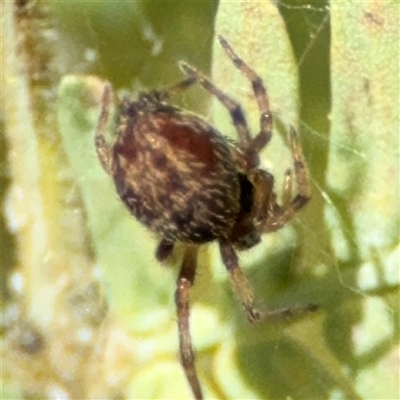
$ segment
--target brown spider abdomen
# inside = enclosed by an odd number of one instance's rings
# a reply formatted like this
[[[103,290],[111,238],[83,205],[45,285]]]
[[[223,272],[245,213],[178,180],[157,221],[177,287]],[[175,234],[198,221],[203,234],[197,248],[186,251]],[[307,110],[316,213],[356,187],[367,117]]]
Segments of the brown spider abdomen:
[[[157,103],[149,112],[149,105],[138,102],[125,104],[125,109],[120,117],[117,138],[112,151],[112,172],[119,195],[128,208],[138,220],[170,241],[178,240],[191,243],[204,243],[219,238],[228,238],[240,209],[240,184],[228,145],[223,136],[203,120],[195,115],[184,113],[173,107]]]

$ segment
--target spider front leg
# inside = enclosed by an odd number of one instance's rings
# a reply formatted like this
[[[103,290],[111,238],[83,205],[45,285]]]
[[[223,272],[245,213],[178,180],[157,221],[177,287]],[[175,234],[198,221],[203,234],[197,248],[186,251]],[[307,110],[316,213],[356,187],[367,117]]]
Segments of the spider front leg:
[[[271,138],[272,134],[272,123],[273,121],[266,89],[264,84],[262,78],[241,59],[237,55],[227,41],[220,35],[218,35],[219,41],[225,52],[232,61],[233,63],[243,74],[250,82],[257,102],[260,113],[260,132],[252,141],[250,146],[252,150],[258,153],[267,145]]]
[[[153,92],[157,95],[158,100],[162,101],[167,99],[171,97],[173,95],[178,94],[188,89],[194,84],[197,82],[196,78],[194,77],[190,77],[188,78],[183,80],[170,87],[167,89],[161,91],[157,91]]]
[[[107,125],[109,119],[111,99],[112,95],[112,91],[110,83],[106,82],[104,86],[102,98],[102,105],[101,112],[99,117],[95,135],[95,145],[100,162],[103,168],[107,174],[111,174],[111,151],[110,147],[107,143],[104,135]]]
[[[198,248],[192,245],[188,245],[185,252],[181,268],[177,282],[177,286],[175,294],[175,301],[177,309],[180,352],[180,357],[182,366],[191,389],[196,400],[202,400],[203,396],[196,370],[194,356],[189,326],[189,300],[190,290],[194,283],[197,262]]]
[[[233,100],[220,89],[213,84],[207,77],[195,68],[186,63],[181,61],[179,65],[183,72],[189,76],[195,78],[197,82],[213,95],[228,109],[238,134],[240,143],[243,148],[247,148],[251,143],[252,141],[243,111],[240,105]]]
[[[249,170],[258,166],[259,162],[258,154],[267,144],[270,140],[272,133],[272,115],[270,111],[269,103],[265,87],[260,76],[246,64],[243,60],[238,57],[225,39],[219,35],[218,38],[221,45],[234,64],[250,81],[255,95],[260,112],[260,132],[255,138],[251,138],[246,120],[241,106],[212,83],[209,79],[196,69],[186,63],[181,62],[180,66],[184,73],[191,77],[195,77],[199,84],[216,97],[228,110],[238,133],[240,145],[246,155],[242,160],[245,169]]]

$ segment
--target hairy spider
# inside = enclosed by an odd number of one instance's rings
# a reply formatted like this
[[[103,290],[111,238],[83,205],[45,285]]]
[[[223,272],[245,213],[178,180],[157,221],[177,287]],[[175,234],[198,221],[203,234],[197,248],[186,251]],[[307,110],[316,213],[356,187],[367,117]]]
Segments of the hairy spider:
[[[261,312],[255,308],[253,290],[239,266],[236,250],[248,249],[260,242],[262,234],[280,229],[306,204],[310,197],[310,185],[301,147],[295,130],[291,126],[289,137],[294,166],[294,174],[299,193],[292,199],[293,174],[289,168],[284,175],[283,204],[277,204],[273,176],[268,172],[259,168],[259,153],[271,140],[272,117],[265,87],[261,78],[237,56],[225,39],[219,36],[219,42],[233,63],[250,81],[260,110],[260,132],[252,139],[241,107],[201,73],[182,61],[179,66],[188,77],[167,90],[141,93],[137,100],[123,99],[118,112],[116,137],[112,145],[107,144],[104,135],[109,118],[112,90],[109,83],[105,84],[102,102],[102,107],[95,138],[96,149],[103,168],[114,180],[118,194],[129,210],[140,222],[161,235],[162,239],[156,251],[158,261],[164,261],[173,251],[175,242],[179,241],[187,244],[176,286],[175,299],[177,309],[181,363],[195,398],[202,399],[203,395],[196,371],[189,327],[189,292],[194,283],[197,264],[198,245],[214,241],[218,242],[222,259],[230,275],[234,291],[244,307],[250,321],[275,320],[289,315],[298,314],[315,309],[314,305]],[[239,139],[237,144],[230,142],[214,127],[198,116],[165,103],[171,94],[183,91],[195,83],[199,84],[217,98],[229,111]]]

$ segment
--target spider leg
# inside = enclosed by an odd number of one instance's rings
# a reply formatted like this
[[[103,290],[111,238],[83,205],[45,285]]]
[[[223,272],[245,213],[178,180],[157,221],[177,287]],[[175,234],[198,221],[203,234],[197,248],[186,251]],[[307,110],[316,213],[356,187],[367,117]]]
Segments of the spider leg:
[[[317,306],[313,304],[302,306],[261,311],[254,307],[254,295],[252,287],[238,264],[238,258],[236,253],[231,244],[227,242],[220,242],[220,250],[222,259],[230,275],[234,292],[243,305],[247,314],[249,321],[253,323],[262,322],[276,322],[287,318],[288,317],[298,317],[306,313],[316,311]]]
[[[237,297],[244,307],[249,320],[253,323],[258,322],[261,318],[261,312],[254,308],[254,295],[252,287],[241,269],[239,265],[237,255],[233,247],[230,243],[220,241],[220,251],[222,260],[230,275],[233,290]]]
[[[227,41],[220,35],[218,35],[218,40],[226,53],[233,63],[244,75],[251,83],[253,90],[260,112],[260,132],[251,142],[251,146],[252,150],[258,153],[263,147],[267,145],[271,138],[272,134],[272,121],[273,121],[266,89],[264,84],[262,78],[241,59],[237,55]]]
[[[194,246],[188,246],[185,252],[181,268],[177,282],[177,286],[175,294],[175,301],[177,309],[180,352],[180,357],[182,366],[191,389],[196,400],[202,400],[203,396],[196,370],[194,360],[194,355],[189,327],[189,293],[192,286],[193,286],[197,264],[197,257],[198,249]]]
[[[237,256],[231,244],[227,242],[221,242],[220,245],[221,256],[227,269],[230,274],[234,291],[243,305],[250,321],[253,323],[264,321],[278,321],[291,316],[297,316],[316,309],[315,305],[308,305],[304,307],[285,308],[262,312],[254,307],[254,296],[253,289],[239,266]]]
[[[298,187],[298,195],[294,199],[291,206],[295,212],[299,210],[304,207],[309,200],[311,196],[311,190],[307,167],[305,162],[301,145],[299,141],[298,135],[292,125],[290,128],[290,141],[292,156],[294,164],[295,175]]]
[[[228,109],[238,134],[240,143],[243,148],[247,148],[251,143],[252,141],[247,124],[243,111],[240,105],[233,100],[220,89],[213,84],[207,77],[195,68],[186,63],[181,61],[179,65],[182,71],[188,76],[196,78],[197,82],[213,95]]]
[[[255,189],[254,194],[252,218],[254,222],[255,227],[263,226],[268,219],[272,211],[270,207],[274,207],[276,203],[276,196],[273,190],[274,186],[274,179],[273,175],[266,171],[261,169],[254,169],[248,172],[248,177]]]
[[[162,262],[166,260],[172,253],[173,252],[175,243],[167,240],[166,239],[162,239],[157,248],[156,253],[156,257],[158,261]]]
[[[290,142],[294,168],[294,173],[298,189],[298,193],[290,202],[292,187],[293,175],[287,171],[285,175],[285,179],[283,199],[283,206],[277,206],[271,216],[266,220],[266,224],[263,228],[263,232],[268,232],[275,231],[281,228],[296,215],[295,214],[303,208],[309,200],[311,195],[311,191],[307,167],[305,163],[301,146],[295,129],[291,125],[290,130]]]
[[[289,208],[292,197],[293,178],[292,171],[289,169],[285,171],[282,201],[282,209],[284,209]]]
[[[173,95],[178,94],[186,90],[191,87],[191,86],[197,82],[196,77],[194,77],[190,76],[190,77],[183,80],[170,87],[167,89],[159,91],[156,91],[158,99],[162,101],[169,98]]]
[[[110,147],[107,143],[104,136],[109,118],[110,110],[110,106],[112,94],[112,89],[110,83],[106,81],[104,88],[102,98],[102,105],[101,112],[99,117],[95,135],[95,145],[100,162],[104,170],[109,174],[111,173],[111,151]]]

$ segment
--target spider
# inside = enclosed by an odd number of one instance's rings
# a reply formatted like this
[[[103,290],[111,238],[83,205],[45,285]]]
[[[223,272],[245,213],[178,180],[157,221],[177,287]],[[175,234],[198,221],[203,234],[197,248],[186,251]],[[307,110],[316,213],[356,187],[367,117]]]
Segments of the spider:
[[[292,315],[315,310],[314,305],[260,312],[256,307],[252,288],[239,265],[237,251],[251,248],[260,242],[262,234],[279,230],[303,208],[310,198],[310,188],[307,170],[298,137],[292,126],[288,132],[294,166],[294,177],[290,169],[285,172],[282,204],[278,204],[274,188],[274,177],[268,172],[259,168],[259,153],[271,140],[272,118],[266,89],[261,78],[239,57],[223,37],[218,36],[220,44],[233,63],[250,81],[260,112],[260,132],[252,139],[241,106],[229,97],[198,70],[182,61],[179,66],[188,77],[166,90],[141,93],[136,100],[126,98],[121,102],[117,116],[116,135],[112,145],[107,143],[104,136],[109,118],[112,93],[111,85],[106,82],[102,98],[102,107],[95,136],[95,144],[101,165],[114,181],[119,196],[131,213],[143,224],[160,235],[161,240],[156,251],[156,258],[162,263],[173,253],[175,243],[179,241],[186,244],[184,255],[176,285],[175,300],[177,311],[181,364],[195,399],[204,399],[196,370],[189,326],[189,294],[195,278],[199,245],[217,240],[223,262],[230,276],[233,289],[244,308],[250,321],[277,320]],[[238,135],[238,142],[229,141],[214,127],[199,116],[166,103],[167,99],[173,94],[184,91],[196,82],[218,99],[229,112]],[[298,194],[292,198],[292,187],[294,178],[298,188]]]

